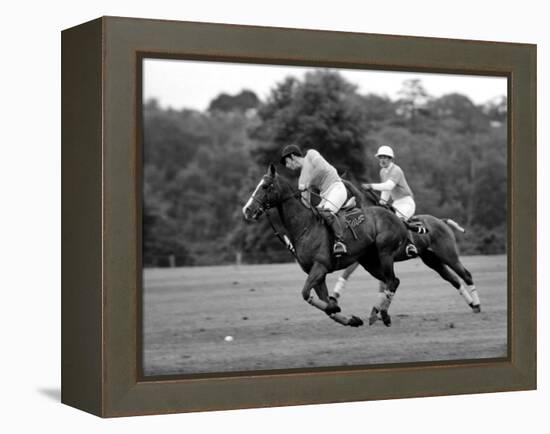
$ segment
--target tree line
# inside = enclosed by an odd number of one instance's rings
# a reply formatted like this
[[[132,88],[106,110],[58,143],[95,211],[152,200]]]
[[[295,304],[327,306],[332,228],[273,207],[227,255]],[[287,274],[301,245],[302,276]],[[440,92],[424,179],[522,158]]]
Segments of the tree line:
[[[430,96],[419,80],[405,81],[397,99],[375,94],[360,94],[357,87],[337,72],[317,69],[300,79],[290,76],[275,85],[264,102],[248,89],[236,95],[220,94],[205,111],[164,109],[154,99],[146,102],[143,108],[143,266],[194,265],[233,263],[237,260],[247,263],[292,261],[292,257],[273,235],[265,219],[253,224],[242,221],[241,209],[270,162],[278,162],[281,149],[285,144],[296,143],[304,149],[315,148],[346,178],[354,182],[378,182],[379,168],[374,153],[379,145],[390,144],[396,153],[396,161],[404,170],[415,195],[417,213],[453,218],[467,228],[467,233],[457,237],[462,254],[493,254],[506,252],[507,150],[507,102],[504,96],[476,105],[467,96],[455,93],[437,97]],[[279,165],[279,172],[290,178],[297,176]]]

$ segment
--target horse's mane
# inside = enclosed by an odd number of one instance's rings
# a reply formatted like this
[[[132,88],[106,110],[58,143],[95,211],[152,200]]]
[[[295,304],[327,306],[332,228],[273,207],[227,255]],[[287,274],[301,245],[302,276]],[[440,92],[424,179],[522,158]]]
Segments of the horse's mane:
[[[297,186],[295,187],[293,186],[297,183],[295,179],[290,179],[279,172],[277,172],[276,177],[279,181],[282,181],[281,184],[288,188],[292,191],[297,191]],[[315,206],[315,201],[319,202],[319,200],[316,195],[311,198],[312,203],[307,203],[302,199],[300,199],[300,203],[305,207],[309,209],[310,209]]]
[[[287,187],[291,189],[293,189],[293,184],[291,180],[287,177],[283,175],[279,172],[277,172],[276,175],[275,179],[279,180],[285,187]]]
[[[357,206],[360,208],[362,207],[365,199],[364,193],[352,183],[348,180],[342,179],[342,180],[348,191],[348,196],[354,196],[356,201]]]

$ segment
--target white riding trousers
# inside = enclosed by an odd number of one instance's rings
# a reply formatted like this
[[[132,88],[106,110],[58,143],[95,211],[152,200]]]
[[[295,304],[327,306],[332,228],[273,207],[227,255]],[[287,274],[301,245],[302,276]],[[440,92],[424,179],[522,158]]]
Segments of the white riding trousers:
[[[322,198],[323,198],[317,208],[323,209],[327,209],[336,214],[346,201],[347,197],[347,191],[345,186],[343,182],[339,181],[332,184],[328,187],[326,191],[321,193]]]
[[[394,208],[398,211],[397,216],[403,220],[407,220],[414,215],[415,211],[415,204],[414,200],[411,196],[407,196],[397,200],[394,200],[392,204]]]

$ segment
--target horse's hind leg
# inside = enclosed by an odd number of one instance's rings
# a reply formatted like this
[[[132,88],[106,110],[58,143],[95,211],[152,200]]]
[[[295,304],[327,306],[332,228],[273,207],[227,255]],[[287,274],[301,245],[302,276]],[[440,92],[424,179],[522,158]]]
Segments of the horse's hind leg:
[[[391,318],[388,312],[391,302],[399,285],[400,281],[394,274],[393,258],[391,256],[382,254],[383,255],[366,255],[359,260],[361,264],[370,274],[381,282],[379,295],[379,299],[372,309],[369,319],[369,325],[374,324],[378,319],[379,314],[386,326],[391,326]]]
[[[351,275],[356,269],[360,263],[356,262],[346,268],[337,281],[333,290],[333,296],[337,299],[341,298],[342,293],[345,288],[347,281]]]
[[[450,283],[457,289],[459,293],[464,299],[469,306],[474,310],[474,302],[467,289],[464,288],[455,274],[453,274],[436,254],[428,250],[426,250],[421,253],[420,257],[425,264],[437,272],[442,278]]]
[[[374,309],[378,308],[384,324],[389,327],[391,324],[391,318],[388,313],[389,308],[400,282],[400,280],[395,276],[394,269],[394,264],[393,257],[389,255],[380,255],[380,262],[381,270],[383,277],[383,281],[385,285],[384,291],[379,293],[379,302],[375,305]]]
[[[472,299],[472,303],[471,307],[474,312],[477,313],[481,311],[480,304],[480,300],[471,273],[463,265],[460,260],[455,246],[451,247],[448,247],[444,249],[440,249],[434,248],[434,249],[441,261],[454,271],[467,285],[467,289]]]
[[[479,296],[472,277],[471,273],[466,269],[457,256],[456,260],[452,261],[447,264],[451,269],[456,272],[467,285],[467,290],[471,296],[473,301],[471,306],[473,311],[478,314],[481,310]]]
[[[469,286],[474,285],[473,279],[471,273],[464,266],[459,259],[457,254],[453,254],[452,257],[445,261],[450,268]]]

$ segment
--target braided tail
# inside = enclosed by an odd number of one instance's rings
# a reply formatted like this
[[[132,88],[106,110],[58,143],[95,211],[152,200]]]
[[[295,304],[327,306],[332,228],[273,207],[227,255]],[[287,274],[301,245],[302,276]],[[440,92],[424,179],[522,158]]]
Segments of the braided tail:
[[[448,219],[443,219],[443,221],[449,226],[460,232],[465,233],[465,229],[456,222],[454,220],[446,218]]]

